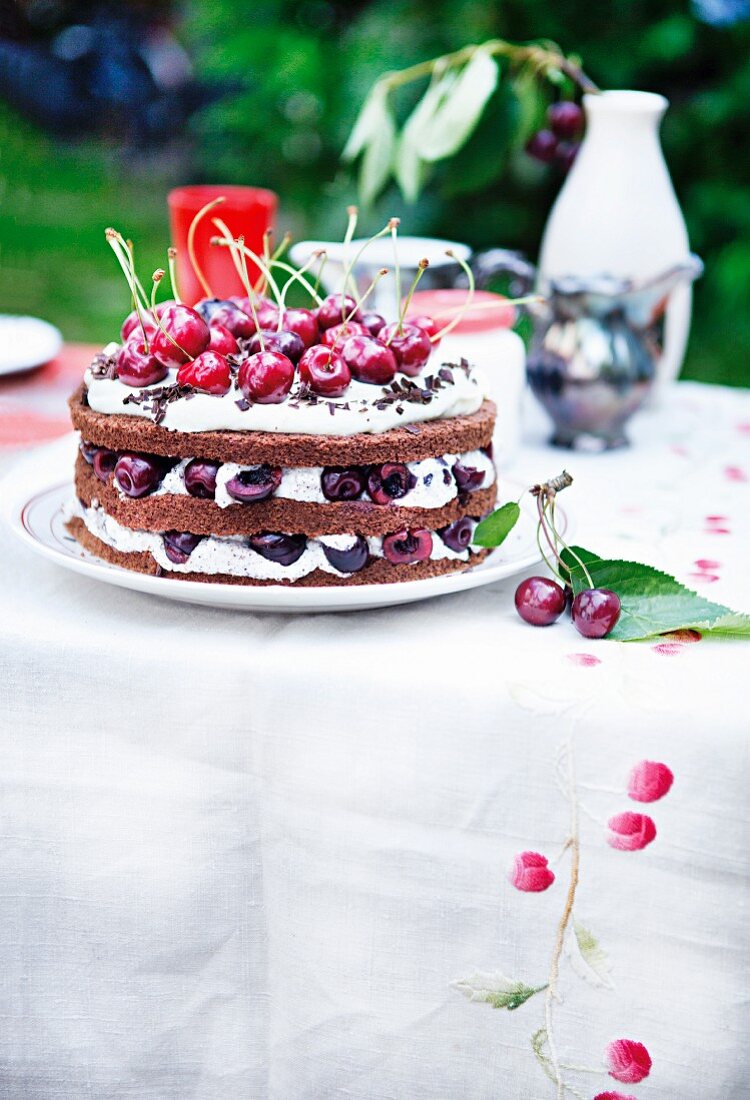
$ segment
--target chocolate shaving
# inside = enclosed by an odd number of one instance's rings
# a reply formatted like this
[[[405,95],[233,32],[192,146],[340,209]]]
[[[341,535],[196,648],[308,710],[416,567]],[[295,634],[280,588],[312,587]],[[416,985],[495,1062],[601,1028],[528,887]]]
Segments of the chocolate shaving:
[[[137,391],[129,394],[123,399],[123,404],[135,404],[141,406],[152,415],[155,423],[160,424],[164,419],[169,404],[182,398],[186,398],[196,392],[192,386],[174,383],[165,386]]]
[[[250,407],[250,402],[244,397],[243,397],[235,401],[236,406],[242,411],[247,411]]]
[[[93,377],[97,379],[107,379],[112,380],[116,378],[116,359],[115,355],[106,355],[102,352],[95,355],[91,363],[90,368]]]
[[[421,433],[421,428],[416,424],[405,424],[404,429],[414,435],[417,435]]]

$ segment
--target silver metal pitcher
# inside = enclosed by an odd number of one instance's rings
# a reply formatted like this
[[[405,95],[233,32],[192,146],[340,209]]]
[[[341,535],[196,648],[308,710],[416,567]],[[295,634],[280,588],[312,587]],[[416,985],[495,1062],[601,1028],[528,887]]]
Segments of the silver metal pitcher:
[[[676,264],[657,276],[640,281],[621,279],[606,275],[584,278],[570,276],[552,281],[546,298],[527,307],[535,325],[527,360],[527,376],[531,390],[549,414],[555,426],[552,444],[565,447],[585,446],[603,450],[627,444],[624,425],[645,400],[654,384],[657,366],[663,351],[664,317],[670,294],[678,284],[691,282],[702,274],[704,264],[693,254],[685,262]],[[516,253],[488,252],[486,261],[494,273],[503,269],[515,280],[514,292],[527,293],[536,281],[536,269]]]

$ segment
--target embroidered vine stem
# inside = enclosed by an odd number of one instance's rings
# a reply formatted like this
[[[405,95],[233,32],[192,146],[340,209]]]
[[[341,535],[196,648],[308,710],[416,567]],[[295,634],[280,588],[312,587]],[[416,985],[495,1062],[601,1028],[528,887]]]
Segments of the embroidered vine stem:
[[[564,946],[565,938],[572,914],[579,879],[580,857],[579,817],[576,792],[575,769],[572,740],[566,745],[567,780],[567,791],[570,807],[570,834],[566,842],[566,848],[570,848],[571,854],[570,878],[563,911],[559,921],[550,967],[547,989],[545,993],[545,1022],[553,1079],[556,1085],[558,1100],[563,1100],[566,1088],[562,1075],[554,1039],[552,1023],[554,1000],[560,1001],[558,986],[560,962]]]

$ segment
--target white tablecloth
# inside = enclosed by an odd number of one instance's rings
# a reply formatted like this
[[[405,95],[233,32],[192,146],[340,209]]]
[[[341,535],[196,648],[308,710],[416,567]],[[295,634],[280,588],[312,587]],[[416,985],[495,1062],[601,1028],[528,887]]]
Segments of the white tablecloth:
[[[726,639],[586,643],[567,622],[539,631],[520,622],[513,607],[514,581],[419,605],[364,614],[264,617],[177,605],[87,581],[35,557],[1,531],[0,686],[0,1096],[20,1100],[104,1098],[325,1100],[544,1100],[560,1092],[543,1068],[586,1099],[601,1093],[680,1100],[748,1097],[748,1068],[750,645]],[[534,482],[569,466],[576,482],[564,497],[580,543],[600,553],[640,558],[675,573],[707,596],[750,611],[750,393],[683,384],[633,424],[634,449],[603,456],[560,455],[531,440],[511,477]],[[514,1011],[467,999],[470,989],[504,989],[501,974],[534,988],[547,984],[576,852],[581,851],[574,919],[596,937],[609,962],[567,938],[560,957],[559,1000],[542,990]],[[675,774],[672,789],[655,803],[635,802],[627,793],[628,773],[642,760],[664,763]],[[658,835],[644,850],[622,851],[608,844],[608,819],[625,812],[649,815]],[[557,879],[544,893],[520,892],[507,880],[513,858],[525,850],[545,855]],[[653,1067],[640,1085],[641,1048],[615,1047],[609,1057],[636,1055],[621,1084],[607,1074],[609,1045],[620,1038],[644,1044]],[[565,849],[573,810],[579,841]]]

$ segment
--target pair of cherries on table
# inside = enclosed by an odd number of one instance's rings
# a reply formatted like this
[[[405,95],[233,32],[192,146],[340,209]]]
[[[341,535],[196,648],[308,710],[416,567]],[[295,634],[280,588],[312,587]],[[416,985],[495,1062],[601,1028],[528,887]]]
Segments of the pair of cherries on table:
[[[366,383],[386,386],[399,371],[409,376],[418,375],[438,341],[436,322],[423,316],[388,325],[378,313],[362,313],[353,298],[337,294],[326,297],[316,309],[288,308],[283,311],[283,322],[279,325],[280,309],[273,301],[260,297],[251,304],[248,298],[204,299],[193,308],[173,301],[156,306],[157,322],[151,314],[143,319],[149,343],[144,340],[141,320],[134,310],[122,325],[123,344],[117,358],[117,378],[127,385],[142,387],[164,380],[170,368],[177,369],[177,383],[208,394],[223,395],[232,387],[232,369],[227,356],[241,356],[237,378],[238,387],[249,403],[271,404],[283,401],[291,390],[298,369],[300,380],[313,393],[324,398],[343,397],[353,378]]]

